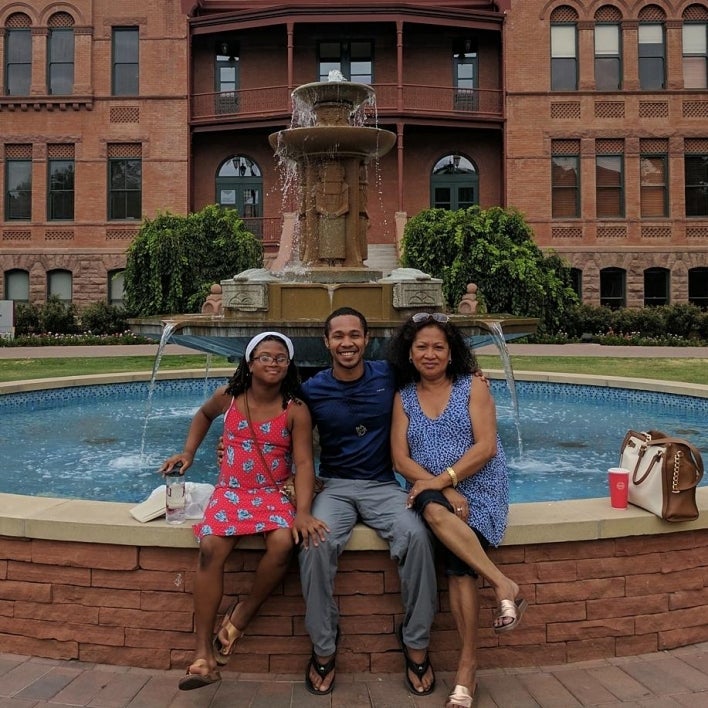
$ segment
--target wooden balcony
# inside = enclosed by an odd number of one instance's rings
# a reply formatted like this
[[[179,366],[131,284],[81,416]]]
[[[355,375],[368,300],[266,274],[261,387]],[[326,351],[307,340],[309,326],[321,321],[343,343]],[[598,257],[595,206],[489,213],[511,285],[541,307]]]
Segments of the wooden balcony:
[[[265,254],[272,254],[277,253],[280,243],[282,228],[282,216],[276,217],[262,217],[258,218],[252,217],[243,217],[243,220],[245,228],[259,238],[262,242]]]
[[[444,121],[467,120],[485,120],[500,121],[503,117],[503,95],[500,89],[465,89],[424,85],[405,84],[400,87],[394,84],[378,84],[373,86],[376,92],[376,106],[368,110],[376,116],[404,120],[417,117],[440,119]],[[235,123],[249,123],[288,119],[292,112],[290,90],[285,86],[276,86],[225,92],[193,94],[191,98],[191,121],[193,125],[211,125],[224,122]]]

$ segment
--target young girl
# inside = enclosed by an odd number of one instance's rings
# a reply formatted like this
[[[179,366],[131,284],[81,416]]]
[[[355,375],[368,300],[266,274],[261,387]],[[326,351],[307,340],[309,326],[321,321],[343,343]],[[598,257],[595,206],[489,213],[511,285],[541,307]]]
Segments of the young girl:
[[[170,472],[177,463],[182,463],[182,474],[191,466],[196,451],[216,417],[224,413],[224,452],[218,481],[201,522],[193,527],[200,546],[194,591],[196,646],[195,659],[179,682],[179,688],[187,691],[222,680],[217,665],[224,665],[252,618],[286,573],[294,546],[303,534],[319,533],[323,524],[310,515],[314,476],[311,417],[307,407],[296,398],[299,388],[299,377],[293,360],[294,352],[291,340],[279,332],[264,332],[254,337],[247,345],[244,357],[227,385],[220,387],[196,413],[191,423],[183,451],[168,458],[160,468],[163,473]],[[223,593],[223,574],[225,562],[239,536],[264,534],[265,551],[258,565],[250,594],[229,608],[215,637],[212,632]],[[293,462],[297,470],[295,478],[297,510],[279,488],[290,474]]]

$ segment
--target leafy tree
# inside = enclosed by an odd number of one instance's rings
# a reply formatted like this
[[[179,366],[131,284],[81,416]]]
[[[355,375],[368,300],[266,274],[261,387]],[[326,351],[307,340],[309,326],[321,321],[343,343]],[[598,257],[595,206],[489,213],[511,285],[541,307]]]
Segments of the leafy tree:
[[[565,311],[578,300],[571,286],[570,270],[556,254],[545,255],[535,244],[531,229],[517,210],[494,207],[484,210],[475,206],[457,211],[433,209],[423,211],[408,222],[404,233],[402,262],[405,266],[417,268],[443,280],[443,292],[449,306],[455,309],[470,282],[478,285],[478,299],[487,312],[540,318],[539,331],[556,331],[561,325]]]
[[[183,216],[165,213],[143,223],[139,233],[129,247],[125,273],[125,306],[128,314],[141,316],[197,312],[208,294],[212,284],[250,268],[261,267],[264,261],[261,242],[246,229],[237,212],[214,205],[209,205],[200,211]]]

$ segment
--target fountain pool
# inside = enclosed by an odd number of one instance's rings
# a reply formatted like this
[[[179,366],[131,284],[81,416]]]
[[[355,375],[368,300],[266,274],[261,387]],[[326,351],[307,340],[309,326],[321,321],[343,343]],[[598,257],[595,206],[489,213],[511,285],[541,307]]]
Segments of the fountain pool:
[[[224,378],[159,379],[150,398],[148,380],[30,391],[0,396],[3,425],[0,431],[0,457],[7,462],[0,482],[0,492],[27,495],[128,502],[141,501],[162,479],[155,473],[163,459],[180,448],[193,413],[212,389],[224,382]],[[628,426],[640,430],[655,428],[691,440],[699,449],[708,450],[708,432],[704,424],[708,413],[708,398],[625,388],[531,381],[517,381],[523,454],[519,447],[509,392],[503,380],[491,381],[498,409],[499,428],[511,470],[511,499],[512,503],[606,497],[606,469],[617,463],[619,446]],[[216,477],[214,450],[222,421],[216,421],[200,450],[188,479],[198,482],[213,482]]]

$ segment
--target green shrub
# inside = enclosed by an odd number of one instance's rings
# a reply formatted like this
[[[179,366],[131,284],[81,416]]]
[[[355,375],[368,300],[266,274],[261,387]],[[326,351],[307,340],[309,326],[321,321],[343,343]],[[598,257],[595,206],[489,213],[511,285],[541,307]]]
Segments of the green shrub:
[[[39,316],[38,331],[42,333],[69,334],[77,333],[79,329],[77,318],[77,307],[72,303],[66,303],[62,301],[56,296],[50,296],[44,304],[39,306]]]
[[[129,329],[127,318],[124,309],[102,301],[100,302],[92,303],[81,312],[80,321],[82,331],[88,333],[99,335],[119,334]]]
[[[23,335],[32,334],[40,332],[40,305],[33,303],[17,303],[15,307],[15,332],[16,336]]]

